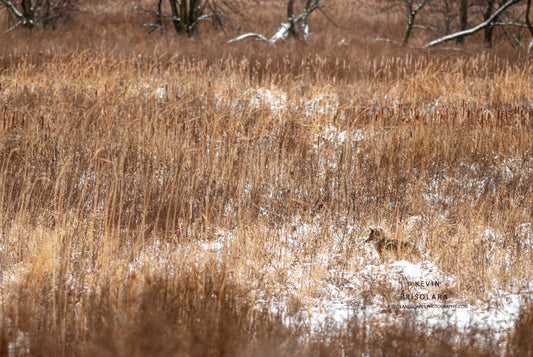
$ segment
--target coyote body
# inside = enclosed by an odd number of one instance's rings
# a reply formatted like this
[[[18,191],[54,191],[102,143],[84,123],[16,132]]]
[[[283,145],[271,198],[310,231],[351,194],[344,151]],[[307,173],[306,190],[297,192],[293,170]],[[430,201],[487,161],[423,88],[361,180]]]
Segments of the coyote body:
[[[389,238],[385,235],[384,231],[380,228],[370,228],[370,232],[369,236],[365,242],[368,243],[373,243],[376,250],[379,255],[382,263],[387,257],[391,257],[397,259],[400,257],[405,257],[420,256],[419,252],[413,244],[406,242],[401,242],[396,239]]]

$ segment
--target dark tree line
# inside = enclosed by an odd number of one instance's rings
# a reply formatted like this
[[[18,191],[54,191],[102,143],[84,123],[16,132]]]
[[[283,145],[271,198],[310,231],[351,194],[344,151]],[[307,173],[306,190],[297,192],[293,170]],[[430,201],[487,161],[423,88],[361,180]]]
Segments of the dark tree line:
[[[415,29],[429,32],[434,39],[427,43],[427,46],[432,46],[453,40],[458,44],[464,43],[466,37],[482,31],[484,41],[487,47],[492,47],[495,30],[500,28],[507,39],[517,46],[522,46],[521,41],[525,33],[533,37],[533,31],[530,19],[531,0],[388,0],[380,0],[377,6],[378,11],[402,13],[405,23],[405,28],[402,42],[406,45],[412,36]]]
[[[235,0],[168,0],[167,4],[171,14],[166,14],[163,9],[166,0],[157,0],[157,9],[155,13],[157,17],[156,23],[151,25],[155,28],[159,28],[166,32],[163,19],[166,18],[170,20],[176,33],[182,33],[193,34],[197,29],[197,25],[202,21],[209,21],[220,28],[224,28],[225,20],[233,16],[242,16],[243,5]],[[287,17],[286,22],[280,24],[280,28],[277,33],[268,40],[274,43],[278,38],[293,37],[307,39],[310,35],[308,19],[310,14],[321,7],[320,0],[286,0],[286,11]],[[263,35],[255,34],[244,34],[244,38],[252,36],[267,40]],[[262,11],[262,6],[260,2],[256,2],[254,11]]]
[[[352,5],[356,11],[358,6],[370,6],[377,11],[400,14],[406,23],[401,41],[406,45],[414,35],[424,32],[427,38],[434,38],[425,45],[433,46],[453,40],[458,44],[464,43],[467,37],[481,31],[487,47],[492,47],[495,30],[500,29],[504,36],[516,46],[522,46],[523,38],[533,38],[533,29],[530,18],[531,0],[380,0],[374,1],[360,0]],[[208,21],[223,31],[229,19],[243,16],[244,2],[237,0],[154,0],[154,9],[144,9],[155,15],[155,22],[144,25],[167,32],[169,25],[175,33],[191,35],[198,31],[199,25],[202,21]],[[9,31],[20,26],[30,29],[56,25],[58,21],[68,17],[80,0],[0,0],[0,13],[5,12],[9,18]],[[309,15],[318,10],[327,16],[324,10],[325,5],[319,0],[284,0],[287,19],[281,23],[277,32],[269,38],[257,33],[250,33],[239,36],[229,42],[251,37],[255,37],[272,42],[289,37],[305,39],[311,35],[309,24]],[[247,11],[261,11],[265,1],[255,0],[255,3],[246,2],[250,7]],[[533,46],[533,39],[529,44],[529,51]]]

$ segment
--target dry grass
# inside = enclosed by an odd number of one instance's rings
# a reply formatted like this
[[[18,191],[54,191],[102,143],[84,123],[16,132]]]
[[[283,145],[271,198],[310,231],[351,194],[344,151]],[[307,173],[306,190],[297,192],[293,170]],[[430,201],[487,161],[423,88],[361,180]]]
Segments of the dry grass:
[[[146,34],[138,25],[124,22],[108,27],[117,12],[100,17],[100,23],[81,23],[63,32],[13,33],[6,35],[9,45],[0,50],[0,305],[0,354],[21,355],[340,355],[387,355],[392,353],[489,355],[502,340],[474,327],[464,339],[453,328],[438,330],[428,339],[427,328],[411,314],[397,313],[389,324],[355,317],[342,327],[325,323],[312,327],[307,318],[332,291],[342,292],[355,311],[368,304],[397,301],[396,291],[378,281],[350,286],[378,257],[362,243],[368,226],[381,225],[401,239],[414,241],[425,257],[454,281],[446,290],[456,303],[490,302],[501,291],[521,294],[531,290],[533,243],[533,137],[532,132],[533,62],[517,53],[482,52],[474,55],[427,52],[365,42],[350,33],[318,34],[307,44],[289,41],[276,47],[251,41],[228,47],[221,35],[191,39]],[[516,331],[506,333],[508,354],[532,353],[521,337],[532,326],[525,313]],[[349,46],[336,44],[344,36]],[[271,21],[263,16],[257,23]]]

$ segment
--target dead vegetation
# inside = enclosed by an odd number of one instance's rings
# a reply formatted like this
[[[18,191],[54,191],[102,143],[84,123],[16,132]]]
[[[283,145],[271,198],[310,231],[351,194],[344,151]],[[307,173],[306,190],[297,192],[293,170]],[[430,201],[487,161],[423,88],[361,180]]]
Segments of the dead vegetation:
[[[498,293],[530,294],[533,223],[532,61],[521,54],[492,51],[473,54],[423,51],[361,41],[345,33],[313,36],[306,44],[293,40],[275,48],[265,42],[227,45],[217,37],[179,38],[144,33],[138,24],[120,23],[113,30],[99,31],[110,23],[98,23],[60,33],[7,33],[8,45],[0,50],[0,354],[7,355],[379,355],[395,354],[490,355],[497,349],[512,356],[532,354],[525,335],[532,328],[526,304],[516,326],[497,335],[476,326],[461,331],[452,324],[439,330],[420,323],[415,311],[393,312],[386,319],[356,314],[366,306],[397,302],[396,290],[385,281],[358,280],[362,276],[375,277],[367,268],[376,264],[376,256],[363,245],[368,226],[382,225],[404,240],[416,240],[417,249],[455,283],[443,287],[455,303],[493,302]],[[326,319],[311,324],[308,317],[342,295],[350,316],[339,324]]]

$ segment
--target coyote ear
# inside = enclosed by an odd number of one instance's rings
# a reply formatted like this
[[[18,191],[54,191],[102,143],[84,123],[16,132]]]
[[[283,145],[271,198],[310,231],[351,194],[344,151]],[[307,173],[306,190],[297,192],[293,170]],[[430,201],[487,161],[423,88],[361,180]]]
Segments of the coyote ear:
[[[373,228],[370,228],[370,230],[371,232],[370,231],[371,234],[375,232]]]

